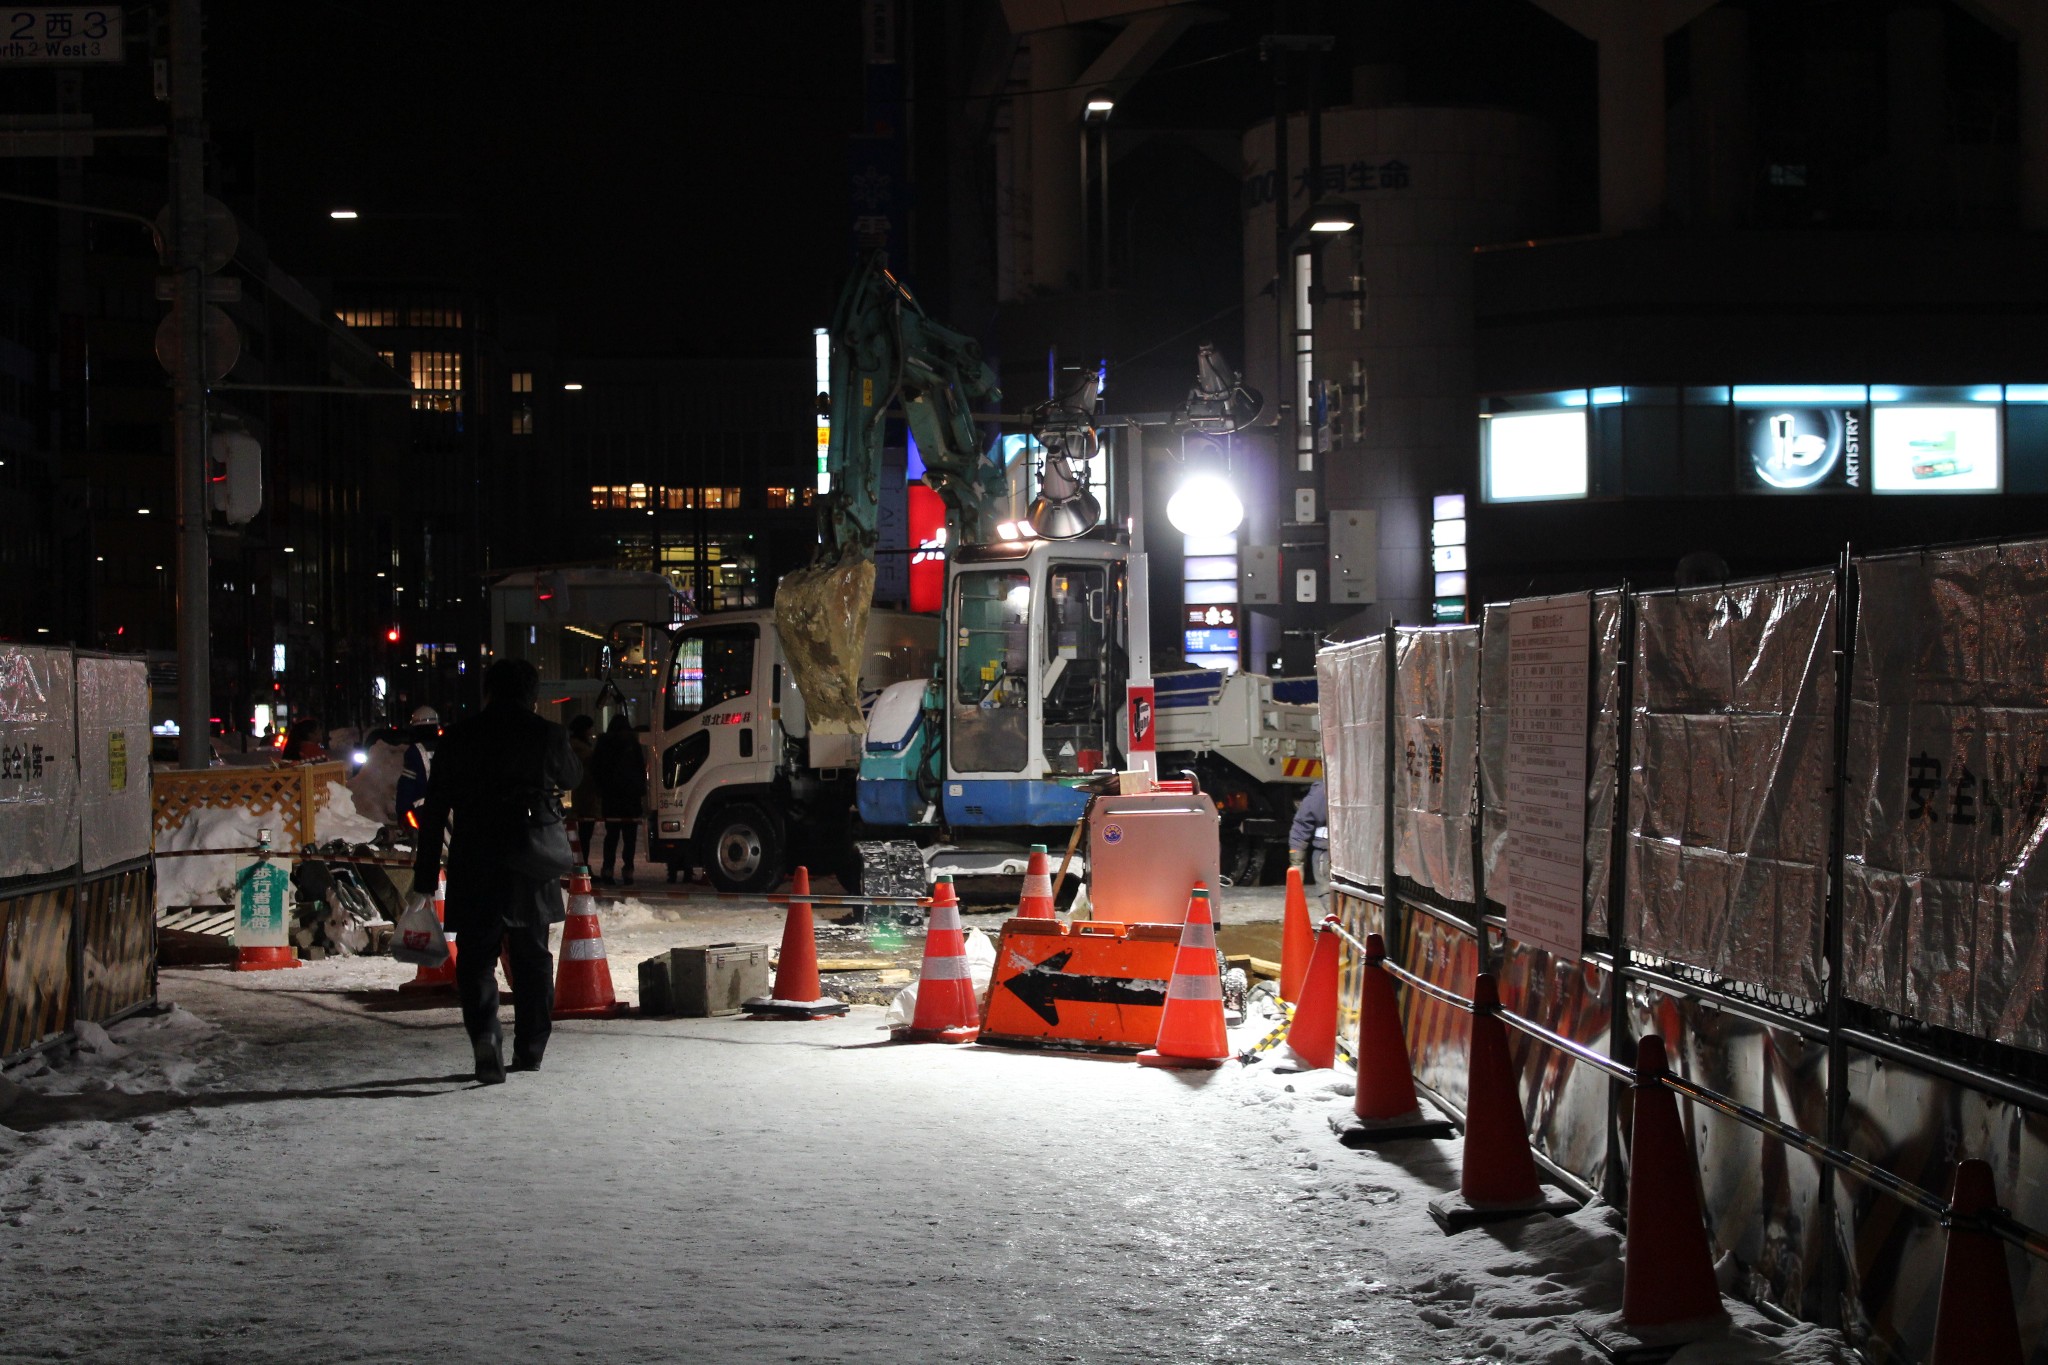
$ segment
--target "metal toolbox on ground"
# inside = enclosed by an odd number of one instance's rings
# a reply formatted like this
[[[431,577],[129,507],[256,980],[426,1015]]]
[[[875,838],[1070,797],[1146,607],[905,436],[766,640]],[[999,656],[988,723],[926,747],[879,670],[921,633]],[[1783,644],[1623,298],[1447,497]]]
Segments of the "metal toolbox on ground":
[[[765,944],[726,943],[674,949],[669,952],[669,1009],[677,1015],[697,1017],[739,1013],[745,1000],[770,994],[769,947]]]

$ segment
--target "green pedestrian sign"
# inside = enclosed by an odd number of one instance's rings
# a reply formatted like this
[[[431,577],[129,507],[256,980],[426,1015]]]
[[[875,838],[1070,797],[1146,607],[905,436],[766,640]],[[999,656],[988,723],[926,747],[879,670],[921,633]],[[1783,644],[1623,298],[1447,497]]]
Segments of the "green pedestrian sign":
[[[264,947],[283,948],[289,945],[290,870],[285,860],[265,858],[252,863],[239,880],[239,908],[234,940],[237,948]]]

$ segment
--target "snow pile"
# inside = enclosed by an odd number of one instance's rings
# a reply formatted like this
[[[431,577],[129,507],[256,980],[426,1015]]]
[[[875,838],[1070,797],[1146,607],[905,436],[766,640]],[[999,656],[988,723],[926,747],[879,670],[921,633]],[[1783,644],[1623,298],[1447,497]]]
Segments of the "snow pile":
[[[247,855],[225,855],[217,857],[174,857],[157,859],[157,909],[185,906],[211,907],[236,903],[235,879],[248,861]],[[268,828],[276,839],[284,826],[283,814],[273,808],[260,811],[240,806],[232,809],[198,808],[158,843],[159,851],[255,847],[260,829]]]
[[[994,970],[996,954],[995,945],[982,930],[972,929],[964,932],[964,946],[969,975],[977,1000],[985,1010]],[[885,1023],[889,1029],[907,1028],[916,1015],[917,983],[913,982],[897,992],[886,1008]]]
[[[5,1080],[23,1092],[17,1099],[33,1096],[69,1096],[105,1091],[134,1095],[161,1092],[187,1094],[208,1064],[200,1054],[202,1045],[216,1033],[215,1026],[175,1004],[165,1014],[130,1017],[106,1028],[85,1020],[74,1025],[75,1044],[67,1049],[52,1049],[25,1060],[4,1073]]]
[[[379,820],[362,814],[355,795],[342,781],[330,780],[324,791],[317,795],[314,828],[316,839],[323,845],[339,838],[352,845],[373,843],[384,829]]]

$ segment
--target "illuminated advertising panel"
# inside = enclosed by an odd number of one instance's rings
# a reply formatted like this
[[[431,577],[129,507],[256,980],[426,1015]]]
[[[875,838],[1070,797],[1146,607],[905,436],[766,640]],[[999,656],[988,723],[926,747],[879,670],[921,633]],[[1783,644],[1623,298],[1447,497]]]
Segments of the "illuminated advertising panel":
[[[1234,629],[1192,629],[1184,631],[1185,651],[1188,655],[1225,654],[1235,655],[1239,648],[1239,632]]]
[[[1588,490],[1588,442],[1586,414],[1581,410],[1495,413],[1482,424],[1485,429],[1486,499],[1494,502],[1586,497]]]
[[[1788,404],[1740,408],[1739,417],[1740,468],[1750,491],[1804,493],[1851,492],[1863,490],[1867,411],[1863,407],[1795,406]]]
[[[1998,492],[2002,486],[2002,457],[1999,410],[1995,405],[1881,405],[1873,410],[1872,451],[1872,488],[1880,493]]]

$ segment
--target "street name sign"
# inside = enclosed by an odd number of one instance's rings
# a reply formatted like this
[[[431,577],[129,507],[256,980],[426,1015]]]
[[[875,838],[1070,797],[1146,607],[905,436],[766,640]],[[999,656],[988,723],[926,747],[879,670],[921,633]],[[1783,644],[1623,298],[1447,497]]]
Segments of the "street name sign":
[[[69,6],[12,6],[0,8],[0,66],[118,64],[123,61],[123,8],[112,5],[77,5]]]

